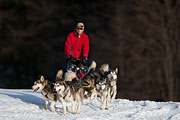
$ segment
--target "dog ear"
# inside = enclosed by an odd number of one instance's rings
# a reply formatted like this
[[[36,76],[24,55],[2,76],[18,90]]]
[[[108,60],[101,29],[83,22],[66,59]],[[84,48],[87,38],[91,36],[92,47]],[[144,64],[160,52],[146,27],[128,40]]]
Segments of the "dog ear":
[[[105,77],[103,81],[106,83],[107,81],[107,79]]]
[[[40,81],[44,81],[44,76],[41,76],[40,79]]]
[[[116,75],[118,72],[118,68],[116,68],[115,71]]]

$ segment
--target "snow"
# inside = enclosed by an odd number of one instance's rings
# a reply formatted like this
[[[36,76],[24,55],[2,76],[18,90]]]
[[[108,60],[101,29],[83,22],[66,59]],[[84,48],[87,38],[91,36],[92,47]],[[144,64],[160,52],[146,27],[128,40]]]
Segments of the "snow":
[[[61,103],[57,102],[55,108],[56,108],[56,112],[51,112],[53,111],[46,112],[45,107],[44,101],[42,97],[40,92],[34,93],[33,90],[27,89],[0,89],[0,120],[58,120],[56,119],[63,120],[180,120],[180,103],[178,102],[165,102],[143,101],[132,101],[125,99],[116,99],[113,103],[109,105],[109,110],[100,110],[100,107],[101,103],[97,100],[89,100],[84,98],[83,103],[81,107],[80,114],[73,114],[71,111],[71,104],[69,103],[67,104],[68,108],[68,112],[67,115],[61,115],[62,107]]]

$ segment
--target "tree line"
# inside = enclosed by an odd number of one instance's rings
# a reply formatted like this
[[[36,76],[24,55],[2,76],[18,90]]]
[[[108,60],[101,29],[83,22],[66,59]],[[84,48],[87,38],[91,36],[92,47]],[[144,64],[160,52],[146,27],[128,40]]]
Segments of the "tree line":
[[[52,0],[35,1],[27,0],[1,0],[0,3],[0,88],[30,88],[39,74],[43,74],[49,81],[54,81],[55,75],[58,69],[65,68],[64,45],[67,35],[74,30],[75,24],[80,21],[85,22],[85,32],[90,36],[90,50],[89,59],[92,59],[96,61],[98,66],[104,63],[109,63],[111,68],[119,67],[118,88],[118,93],[117,98],[124,98],[136,100],[140,100],[144,99],[160,101],[179,101],[180,99],[178,95],[180,88],[179,78],[180,68],[180,44],[179,40],[180,36],[180,1],[176,0],[128,0],[86,1],[78,0],[78,2],[71,0],[64,1]]]

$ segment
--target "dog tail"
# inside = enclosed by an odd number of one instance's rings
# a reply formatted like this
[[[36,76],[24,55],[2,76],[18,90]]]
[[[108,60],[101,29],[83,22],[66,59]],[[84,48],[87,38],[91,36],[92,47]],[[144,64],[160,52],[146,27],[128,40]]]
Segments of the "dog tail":
[[[96,63],[97,62],[93,61],[92,62],[88,69],[88,74],[91,70],[94,71],[95,71],[96,67]]]
[[[72,80],[77,78],[76,73],[71,71],[69,71],[65,73],[65,81],[72,81]]]
[[[104,74],[110,71],[109,65],[107,64],[103,64],[102,66],[101,64],[100,70],[102,74]]]
[[[61,80],[63,75],[63,70],[59,70],[57,73],[56,77],[56,81],[59,80]]]

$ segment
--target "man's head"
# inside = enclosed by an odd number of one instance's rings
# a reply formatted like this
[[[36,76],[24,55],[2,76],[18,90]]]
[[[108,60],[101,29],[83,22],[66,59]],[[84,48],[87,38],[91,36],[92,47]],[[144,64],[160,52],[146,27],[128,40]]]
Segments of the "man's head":
[[[76,32],[80,35],[83,33],[84,29],[84,24],[81,22],[80,22],[76,24]]]

